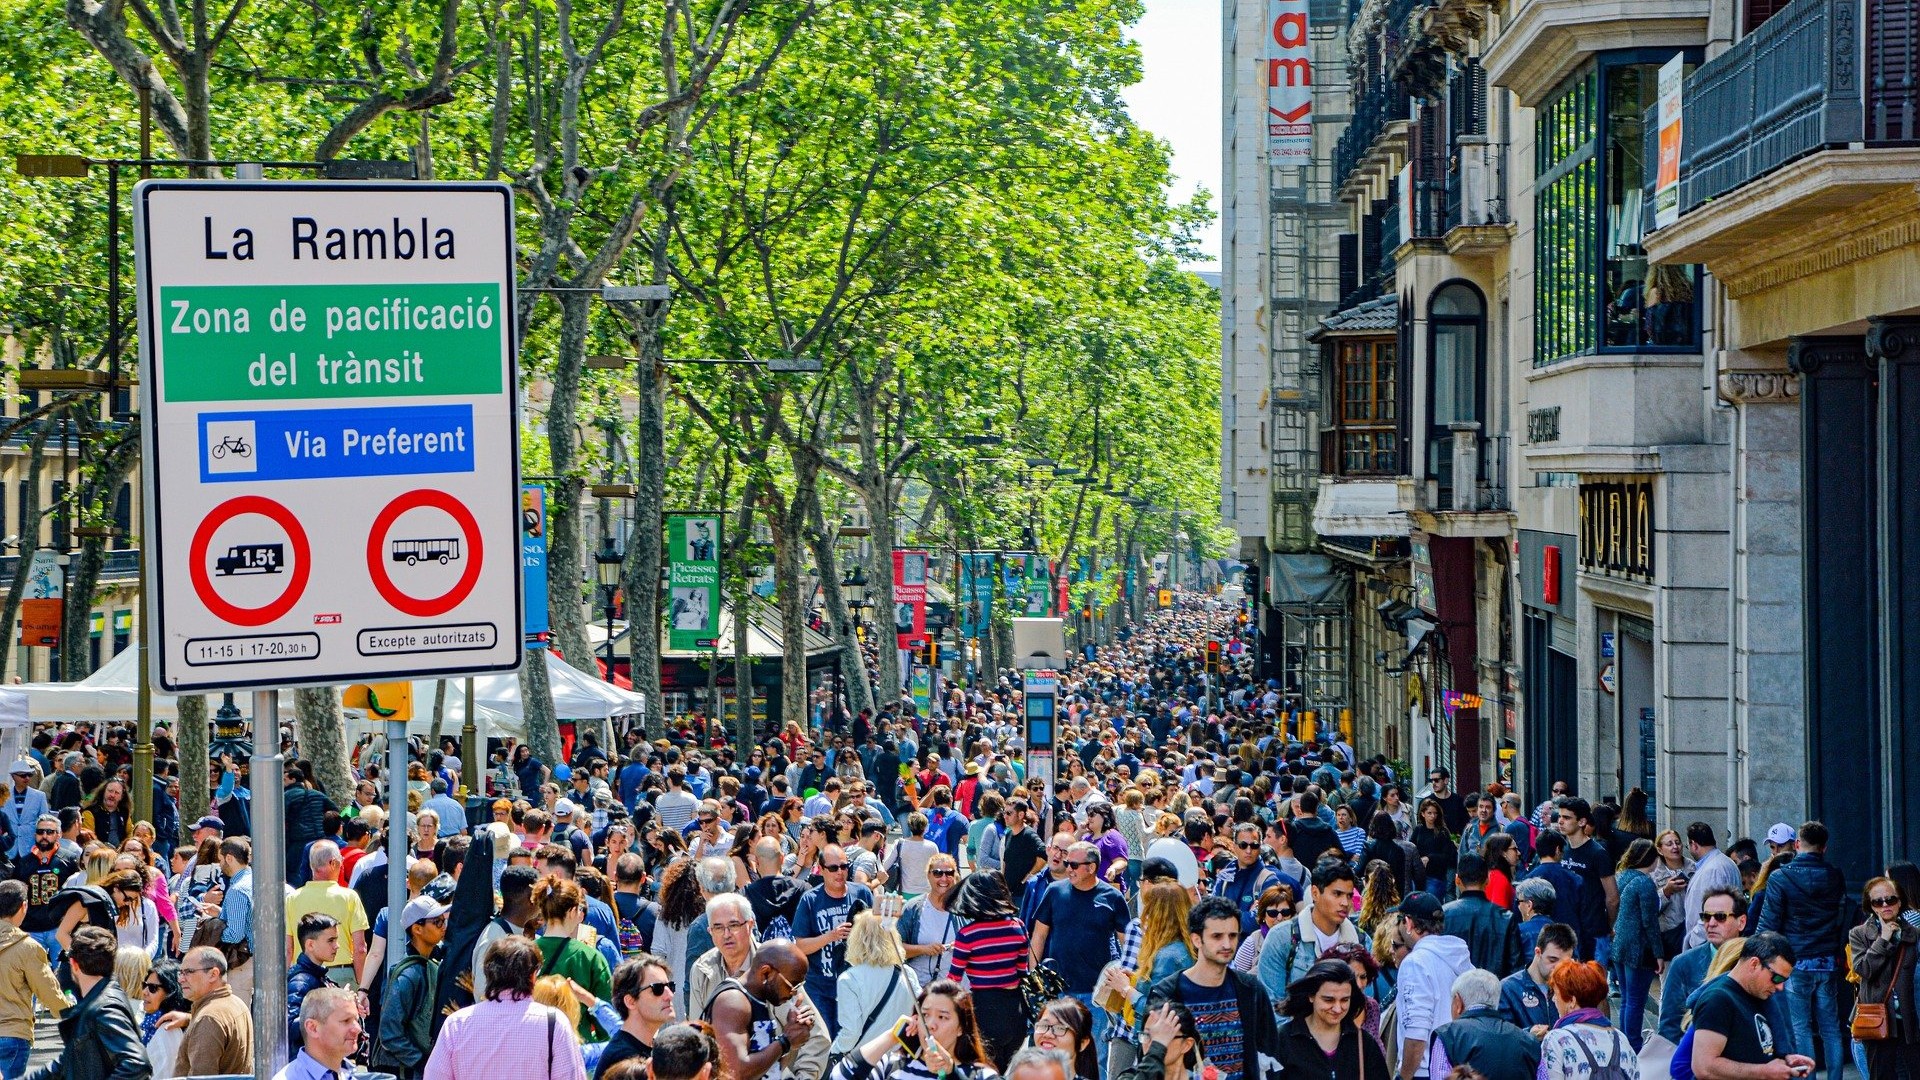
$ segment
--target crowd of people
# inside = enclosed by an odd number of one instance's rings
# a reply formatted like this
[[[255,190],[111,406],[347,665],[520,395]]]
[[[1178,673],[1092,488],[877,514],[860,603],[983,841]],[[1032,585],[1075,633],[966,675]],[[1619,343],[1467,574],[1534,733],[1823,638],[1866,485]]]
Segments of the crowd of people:
[[[1275,1080],[1651,1080],[1655,1068],[1679,1080],[1840,1080],[1848,1063],[1873,1080],[1920,1080],[1920,1018],[1911,1001],[1920,924],[1920,870],[1904,861],[1850,893],[1818,821],[1729,842],[1703,821],[1659,829],[1640,790],[1593,802],[1559,780],[1536,806],[1500,786],[1458,793],[1445,767],[1417,773],[1288,713],[1280,684],[1252,678],[1247,621],[1215,598],[1188,597],[1062,673],[1053,784],[1028,778],[1019,683],[1011,676],[851,716],[832,701],[753,746],[716,745],[698,720],[609,749],[585,731],[564,762],[543,762],[525,745],[492,748],[484,797],[463,798],[457,742],[411,747],[405,820],[387,821],[376,746],[356,746],[354,796],[337,807],[296,755],[283,774],[289,881],[256,883],[250,870],[252,781],[243,762],[210,762],[212,797],[180,839],[180,788],[162,735],[153,822],[131,820],[125,731],[45,730],[11,770],[10,872],[0,884],[0,1078],[25,1076],[37,1010],[59,1015],[60,1047],[35,1080],[193,1076],[251,1072],[255,1034],[249,1007],[259,949],[283,948],[289,960],[286,1080],[344,1079],[360,1067],[410,1080],[947,1080]],[[287,941],[256,941],[253,907],[284,903]],[[1207,641],[1226,642],[1224,672],[1206,672]],[[387,909],[390,874],[404,874],[406,903]]]

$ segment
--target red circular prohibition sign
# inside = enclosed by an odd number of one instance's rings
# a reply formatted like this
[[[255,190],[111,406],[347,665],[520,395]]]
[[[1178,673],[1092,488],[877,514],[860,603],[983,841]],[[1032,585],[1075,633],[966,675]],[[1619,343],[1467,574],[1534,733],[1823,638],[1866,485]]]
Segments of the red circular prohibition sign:
[[[215,507],[197,528],[190,547],[190,575],[197,595],[209,611],[225,621],[238,626],[261,626],[281,618],[299,601],[309,580],[311,563],[308,537],[297,518],[283,505],[262,496],[248,495],[234,498]],[[285,531],[293,550],[293,565],[286,588],[278,598],[262,606],[247,608],[229,603],[214,590],[208,571],[208,552],[213,535],[221,525],[243,514],[255,514],[269,518]]]
[[[483,543],[476,519],[464,505],[446,492],[430,489],[417,489],[401,495],[388,504],[375,519],[368,537],[366,556],[371,580],[379,594],[398,612],[417,617],[434,617],[450,611],[470,595],[478,579],[483,559]],[[462,574],[451,589],[439,597],[419,599],[402,592],[391,580],[382,553],[386,535],[396,519],[406,511],[422,507],[432,507],[447,513],[463,531],[469,554]]]

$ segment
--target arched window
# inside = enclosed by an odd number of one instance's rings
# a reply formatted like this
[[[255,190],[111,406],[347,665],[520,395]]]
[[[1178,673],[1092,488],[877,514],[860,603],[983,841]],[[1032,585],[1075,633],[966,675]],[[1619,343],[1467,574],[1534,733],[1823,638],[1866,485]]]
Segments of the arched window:
[[[1484,434],[1486,385],[1485,366],[1486,308],[1479,290],[1463,282],[1450,282],[1437,289],[1429,305],[1428,408],[1428,477],[1439,480],[1441,488],[1450,490],[1452,484],[1453,436],[1450,425],[1458,423],[1478,423]]]

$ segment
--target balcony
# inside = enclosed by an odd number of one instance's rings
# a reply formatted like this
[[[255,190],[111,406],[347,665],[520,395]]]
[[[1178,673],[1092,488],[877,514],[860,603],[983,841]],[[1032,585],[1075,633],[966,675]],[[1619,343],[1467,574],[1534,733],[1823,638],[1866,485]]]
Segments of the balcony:
[[[1512,90],[1521,106],[1535,108],[1594,55],[1608,50],[1697,47],[1705,44],[1714,0],[1665,0],[1656,4],[1641,0],[1508,0],[1501,30],[1482,58],[1492,84]]]
[[[1362,166],[1391,160],[1392,138],[1379,147],[1383,135],[1404,139],[1405,123],[1410,117],[1411,98],[1405,91],[1386,85],[1377,85],[1364,92],[1356,103],[1352,117],[1334,150],[1334,187],[1345,194],[1348,183]]]
[[[1653,262],[1706,263],[1737,301],[1886,251],[1881,238],[1919,210],[1913,178],[1920,174],[1920,90],[1915,58],[1920,51],[1920,24],[1912,0],[1795,0],[1746,38],[1695,71],[1684,84],[1678,220],[1646,236],[1645,247]],[[1768,313],[1779,305],[1753,305],[1733,344],[1747,348],[1820,327],[1799,328]]]
[[[1445,536],[1504,536],[1512,530],[1507,478],[1510,435],[1483,436],[1478,423],[1451,424],[1449,433],[1428,441],[1428,477],[1414,486],[1419,502],[1407,508],[1414,516],[1417,527]],[[1457,482],[1460,477],[1471,477],[1469,484]]]
[[[138,581],[140,552],[136,550],[115,550],[106,553],[99,579],[102,583],[133,583]],[[16,555],[0,556],[0,592],[4,591],[11,582],[17,570],[20,556]]]

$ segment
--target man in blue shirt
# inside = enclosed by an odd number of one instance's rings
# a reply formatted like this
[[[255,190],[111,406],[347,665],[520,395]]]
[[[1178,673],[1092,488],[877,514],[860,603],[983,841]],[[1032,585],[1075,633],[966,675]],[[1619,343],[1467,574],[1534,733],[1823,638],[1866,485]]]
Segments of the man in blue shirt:
[[[851,866],[845,850],[839,845],[828,845],[821,853],[822,884],[808,891],[798,902],[793,919],[794,944],[809,960],[805,982],[808,996],[829,1033],[839,1033],[837,1006],[837,977],[844,968],[845,945],[856,910],[872,910],[873,895],[869,887],[850,880]]]
[[[1499,1011],[1505,1020],[1527,1030],[1538,1040],[1560,1019],[1549,986],[1549,979],[1554,969],[1563,961],[1574,957],[1577,952],[1577,935],[1569,925],[1551,922],[1540,931],[1528,965],[1506,977],[1500,984]]]
[[[1093,1008],[1090,998],[1101,969],[1118,955],[1130,917],[1125,899],[1117,889],[1099,880],[1096,869],[1100,859],[1098,851],[1091,843],[1077,842],[1068,849],[1066,859],[1069,877],[1048,886],[1030,928],[1031,957],[1034,964],[1050,963],[1061,976],[1068,994],[1087,1006],[1094,1017],[1092,1035],[1104,1075],[1107,1019],[1104,1010]]]
[[[254,949],[252,916],[254,903],[253,873],[250,867],[251,841],[245,836],[225,838],[220,844],[219,855],[221,867],[227,878],[218,908],[210,910],[210,905],[203,905],[203,912],[208,915],[217,915],[227,924],[221,938],[222,944],[246,943],[250,954]],[[245,963],[228,971],[228,983],[235,996],[244,999],[250,997],[254,986],[255,965],[250,959]]]
[[[1736,890],[1721,888],[1711,892],[1702,899],[1698,920],[1706,935],[1705,942],[1684,952],[1669,962],[1663,979],[1658,1032],[1677,1045],[1684,1032],[1683,1020],[1691,997],[1705,981],[1705,976],[1719,947],[1727,941],[1744,935],[1749,907],[1745,897]],[[1783,1029],[1775,1032],[1776,1038],[1785,1039],[1791,1031]]]
[[[18,759],[11,766],[13,789],[5,803],[4,815],[12,836],[11,857],[18,858],[27,854],[34,842],[34,825],[42,815],[49,813],[49,804],[45,794],[31,784],[36,771],[32,762],[26,759]]]
[[[354,995],[343,987],[319,986],[307,993],[301,1002],[298,1020],[302,1034],[299,1053],[275,1075],[274,1080],[350,1080],[355,1068],[346,1060],[357,1048],[363,1030]]]

